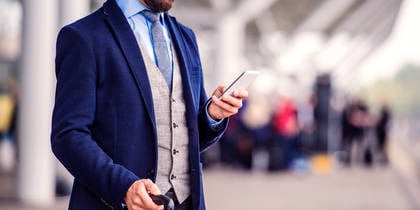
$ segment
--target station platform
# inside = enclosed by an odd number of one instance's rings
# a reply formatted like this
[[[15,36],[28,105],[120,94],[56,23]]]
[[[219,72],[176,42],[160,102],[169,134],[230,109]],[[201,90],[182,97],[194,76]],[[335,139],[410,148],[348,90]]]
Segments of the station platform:
[[[272,173],[257,171],[246,171],[218,166],[204,170],[204,186],[206,197],[207,210],[255,210],[259,209],[270,210],[286,209],[291,210],[322,210],[326,209],[343,210],[369,210],[373,209],[390,210],[420,210],[420,197],[419,172],[415,161],[401,146],[391,145],[390,153],[391,157],[389,165],[376,164],[368,168],[357,164],[350,167],[333,167],[321,173],[296,173],[292,172]],[[20,203],[16,198],[15,179],[15,174],[8,174],[0,173],[0,210],[62,210],[67,209],[69,196],[58,197],[53,205],[47,206],[33,206]]]

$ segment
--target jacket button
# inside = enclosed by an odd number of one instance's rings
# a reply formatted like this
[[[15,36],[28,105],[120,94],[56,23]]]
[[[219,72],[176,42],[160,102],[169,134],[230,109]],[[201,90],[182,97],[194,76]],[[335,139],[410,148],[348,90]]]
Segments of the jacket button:
[[[151,169],[147,171],[147,176],[149,177],[153,177],[155,172],[154,169]]]
[[[176,176],[172,174],[170,178],[172,179],[170,180],[176,179]]]

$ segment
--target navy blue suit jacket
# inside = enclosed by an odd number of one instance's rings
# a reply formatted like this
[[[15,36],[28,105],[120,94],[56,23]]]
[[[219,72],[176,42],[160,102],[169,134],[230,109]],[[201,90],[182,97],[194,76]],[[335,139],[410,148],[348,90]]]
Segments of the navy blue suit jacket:
[[[155,117],[151,90],[142,56],[134,35],[122,12],[114,0],[108,0],[100,9],[88,16],[63,28],[59,33],[57,42],[56,65],[57,85],[51,137],[53,152],[61,162],[75,177],[69,209],[85,210],[120,209],[128,189],[136,180],[147,178],[155,181],[157,165],[157,141]],[[165,13],[165,19],[178,55],[183,85],[183,92],[186,104],[189,141],[189,157],[193,206],[195,210],[205,209],[202,187],[200,153],[219,139],[227,125],[227,120],[216,130],[209,125],[204,109],[208,99],[203,86],[203,78],[199,54],[194,33],[188,28],[182,25],[174,18]]]

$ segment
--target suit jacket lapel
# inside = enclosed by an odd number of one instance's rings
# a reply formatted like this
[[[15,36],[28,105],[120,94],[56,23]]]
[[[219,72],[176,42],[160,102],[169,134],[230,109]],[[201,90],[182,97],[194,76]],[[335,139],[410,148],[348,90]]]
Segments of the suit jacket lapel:
[[[140,93],[145,103],[148,114],[152,122],[154,127],[156,128],[155,118],[154,111],[153,100],[147,73],[146,69],[141,52],[136,40],[135,36],[132,31],[123,14],[114,0],[108,0],[103,7],[106,21],[108,22],[113,33],[118,43],[121,48],[128,63],[129,64],[131,73],[135,79]]]
[[[187,125],[190,133],[189,134],[190,136],[194,135],[191,132],[197,128],[198,122],[197,114],[192,110],[195,110],[195,105],[192,93],[192,87],[190,79],[190,75],[188,70],[191,69],[191,63],[184,40],[184,38],[181,33],[179,26],[176,22],[175,18],[171,17],[167,14],[165,14],[165,20],[171,34],[173,44],[178,55],[179,64],[182,78],[183,88],[183,92],[187,113],[186,111]],[[198,157],[199,155],[198,149],[199,147],[197,139],[190,138],[189,145],[190,157]],[[192,201],[194,209],[198,208],[200,199],[199,196],[193,193],[193,197]],[[200,189],[199,180],[193,179],[192,185],[192,189]],[[190,159],[190,163],[192,166],[196,164],[196,162],[191,161],[195,158]],[[193,90],[196,91],[201,91],[199,90]]]
[[[192,89],[189,72],[190,66],[191,65],[184,41],[184,37],[182,35],[176,22],[175,18],[171,17],[167,14],[165,14],[165,20],[172,38],[172,42],[178,55],[180,69],[182,78],[184,95],[187,110],[195,110],[194,105],[194,101],[192,93]],[[191,113],[187,111],[187,118],[189,113]]]

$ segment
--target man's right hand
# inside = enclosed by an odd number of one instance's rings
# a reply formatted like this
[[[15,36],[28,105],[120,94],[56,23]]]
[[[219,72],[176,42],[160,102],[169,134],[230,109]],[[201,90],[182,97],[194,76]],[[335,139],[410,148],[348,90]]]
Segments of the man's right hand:
[[[156,195],[161,194],[161,193],[157,186],[149,179],[142,179],[133,183],[128,190],[125,199],[126,204],[129,210],[163,210],[163,205],[159,206],[154,203],[148,194],[150,193]]]

